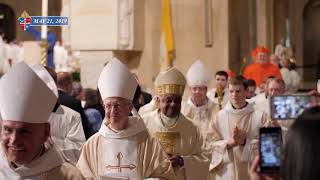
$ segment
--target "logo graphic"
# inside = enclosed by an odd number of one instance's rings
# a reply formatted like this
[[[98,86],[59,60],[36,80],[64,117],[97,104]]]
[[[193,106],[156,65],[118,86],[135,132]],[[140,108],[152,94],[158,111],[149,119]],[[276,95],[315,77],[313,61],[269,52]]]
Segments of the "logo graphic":
[[[23,11],[23,12],[19,18],[18,17],[19,24],[22,30],[25,31],[31,26],[40,26],[44,25],[51,26],[67,26],[69,22],[68,17],[60,16],[31,16],[25,11]]]
[[[31,23],[31,18],[27,12],[25,10],[18,19],[19,23],[20,26],[23,31],[26,31],[30,25]]]

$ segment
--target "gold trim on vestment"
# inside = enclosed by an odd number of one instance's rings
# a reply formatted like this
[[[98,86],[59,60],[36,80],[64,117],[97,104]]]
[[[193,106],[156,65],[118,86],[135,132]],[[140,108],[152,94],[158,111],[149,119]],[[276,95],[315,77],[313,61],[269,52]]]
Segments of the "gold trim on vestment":
[[[168,84],[162,84],[164,85],[160,85],[156,87],[156,91],[157,95],[172,94],[181,95],[182,97],[185,87],[184,85]]]
[[[176,146],[176,141],[180,139],[181,137],[180,133],[178,132],[156,132],[156,137],[157,139],[160,143],[162,147],[167,154],[174,155],[176,151],[175,152]]]

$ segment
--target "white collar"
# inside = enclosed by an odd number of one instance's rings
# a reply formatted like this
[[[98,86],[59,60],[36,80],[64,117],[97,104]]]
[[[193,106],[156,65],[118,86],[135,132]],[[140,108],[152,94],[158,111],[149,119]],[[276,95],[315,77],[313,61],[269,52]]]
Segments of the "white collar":
[[[18,167],[14,169],[11,168],[5,154],[4,153],[2,148],[1,151],[1,161],[4,163],[0,163],[0,169],[3,170],[10,169],[20,176],[23,177],[32,176],[40,174],[48,171],[57,167],[65,162],[61,155],[56,148],[52,147],[49,149],[43,154],[39,157],[31,161],[29,164],[25,165],[21,165]]]
[[[159,113],[159,117],[163,126],[169,128],[174,126],[179,118],[179,114],[177,117],[172,118],[168,117],[160,111]]]
[[[146,128],[144,123],[142,119],[135,117],[129,117],[128,126],[126,129],[116,132],[107,125],[108,124],[102,123],[99,133],[106,138],[111,138],[118,139],[125,138],[136,135],[137,134],[141,132],[146,131]],[[108,120],[104,118],[104,122],[108,122]]]
[[[201,106],[197,106],[192,102],[191,97],[189,97],[187,103],[188,104],[192,106],[192,108],[196,110],[197,111],[202,111],[207,109],[209,105],[209,101],[211,100],[207,99],[207,103],[205,103],[205,104]]]
[[[242,115],[250,113],[254,111],[254,103],[249,103],[246,105],[247,106],[241,109],[234,109],[231,104],[230,101],[226,104],[226,105],[224,109],[228,112],[234,114]]]

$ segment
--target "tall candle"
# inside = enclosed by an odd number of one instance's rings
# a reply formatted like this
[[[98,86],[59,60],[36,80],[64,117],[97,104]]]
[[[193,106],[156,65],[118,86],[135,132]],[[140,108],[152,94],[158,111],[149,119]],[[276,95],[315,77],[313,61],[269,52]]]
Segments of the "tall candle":
[[[48,0],[42,0],[42,16],[48,16]],[[47,39],[47,25],[42,25],[41,28],[41,38],[43,39]]]

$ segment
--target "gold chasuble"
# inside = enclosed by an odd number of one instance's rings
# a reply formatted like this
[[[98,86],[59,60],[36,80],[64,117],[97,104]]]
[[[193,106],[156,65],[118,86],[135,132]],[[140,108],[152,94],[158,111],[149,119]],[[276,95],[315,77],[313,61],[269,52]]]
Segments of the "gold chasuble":
[[[158,109],[154,111],[145,115],[143,118],[148,129],[151,135],[157,138],[160,143],[165,151],[170,155],[178,155],[182,157],[184,161],[184,166],[180,168],[175,170],[178,180],[204,180],[207,178],[209,165],[209,159],[205,156],[204,149],[203,139],[200,133],[198,128],[189,120],[185,116],[181,114],[172,125],[168,125],[160,116]]]
[[[170,161],[158,142],[149,135],[142,120],[135,117],[130,117],[128,128],[117,133],[105,124],[102,124],[100,130],[87,141],[84,146],[79,160],[77,166],[84,175],[86,179],[99,180],[119,179],[134,180],[141,180],[146,178],[175,179],[175,176]]]

